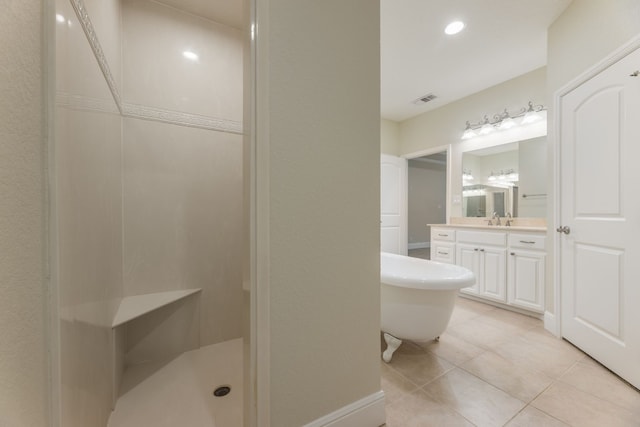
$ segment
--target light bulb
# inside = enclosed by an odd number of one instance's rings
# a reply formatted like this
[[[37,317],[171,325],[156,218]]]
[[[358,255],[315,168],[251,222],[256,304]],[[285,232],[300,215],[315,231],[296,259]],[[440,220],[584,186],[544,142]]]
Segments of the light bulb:
[[[196,61],[200,58],[199,57],[195,52],[188,50],[184,51],[183,52],[183,56],[188,59],[192,61]]]
[[[514,120],[510,117],[506,117],[501,121],[500,128],[504,130],[509,129],[515,126],[516,124]]]
[[[465,25],[462,21],[455,21],[448,24],[445,29],[445,33],[449,35],[453,35],[458,33],[464,29]]]

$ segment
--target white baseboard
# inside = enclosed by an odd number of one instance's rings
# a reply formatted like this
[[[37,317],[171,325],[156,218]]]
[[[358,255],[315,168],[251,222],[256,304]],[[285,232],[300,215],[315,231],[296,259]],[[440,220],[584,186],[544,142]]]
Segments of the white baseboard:
[[[415,249],[430,248],[430,242],[417,242],[413,243],[409,243],[408,245],[408,249],[410,250]]]
[[[557,337],[560,337],[560,332],[558,327],[557,320],[555,314],[545,311],[544,314],[544,328],[551,333]]]
[[[305,427],[378,427],[386,423],[385,400],[385,396],[382,390],[343,407],[333,412],[311,422],[305,425]]]

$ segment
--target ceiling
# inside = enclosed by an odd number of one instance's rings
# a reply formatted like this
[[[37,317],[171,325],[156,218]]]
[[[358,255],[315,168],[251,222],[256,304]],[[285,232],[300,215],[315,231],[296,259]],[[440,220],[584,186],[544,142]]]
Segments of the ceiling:
[[[402,121],[441,106],[546,65],[547,28],[572,0],[381,0],[381,116],[388,119]],[[160,2],[236,28],[243,28],[243,0],[155,0]],[[444,35],[444,27],[453,20],[463,20],[467,27],[459,34],[451,36]],[[432,92],[437,98],[424,105],[415,105],[413,101]]]
[[[418,115],[546,65],[547,28],[569,4],[570,0],[381,0],[381,114],[384,118],[401,121]],[[453,20],[460,20],[466,23],[465,29],[457,35],[449,36],[444,33],[445,26]],[[423,105],[416,105],[412,101],[430,93],[436,94],[437,98]]]

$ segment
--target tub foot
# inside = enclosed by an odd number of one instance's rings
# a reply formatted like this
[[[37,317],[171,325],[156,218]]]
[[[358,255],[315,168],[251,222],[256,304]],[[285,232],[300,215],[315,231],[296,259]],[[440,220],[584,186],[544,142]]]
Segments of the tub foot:
[[[387,333],[383,333],[384,337],[387,347],[382,355],[383,360],[388,363],[391,361],[393,354],[398,348],[402,344],[402,340],[399,339]]]
[[[434,340],[437,342],[441,341],[440,340],[440,336],[436,336]]]

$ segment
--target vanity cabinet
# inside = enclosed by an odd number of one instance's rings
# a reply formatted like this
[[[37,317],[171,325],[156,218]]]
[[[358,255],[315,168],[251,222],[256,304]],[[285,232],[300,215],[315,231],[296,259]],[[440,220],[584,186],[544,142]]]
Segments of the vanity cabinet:
[[[431,260],[456,264],[470,269],[476,277],[476,282],[473,286],[462,289],[461,293],[530,311],[540,313],[544,311],[545,264],[546,256],[544,231],[532,231],[510,230],[506,227],[490,229],[486,227],[477,227],[433,226],[431,230]]]
[[[517,234],[511,234],[509,238],[508,275],[508,304],[518,307],[543,313],[544,307],[545,265],[545,237],[541,236]]]
[[[455,264],[455,230],[440,228],[432,228],[431,233],[431,259],[435,261],[447,263],[451,264]]]
[[[475,231],[457,231],[456,254],[457,264],[470,269],[476,277],[476,282],[474,286],[462,289],[461,292],[474,295],[503,303],[507,302],[506,269],[506,233],[499,233]]]

